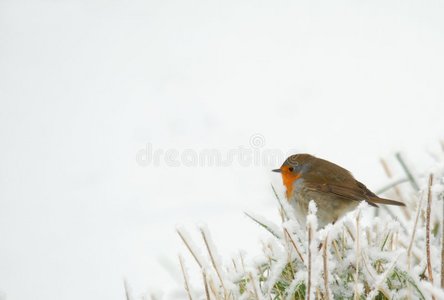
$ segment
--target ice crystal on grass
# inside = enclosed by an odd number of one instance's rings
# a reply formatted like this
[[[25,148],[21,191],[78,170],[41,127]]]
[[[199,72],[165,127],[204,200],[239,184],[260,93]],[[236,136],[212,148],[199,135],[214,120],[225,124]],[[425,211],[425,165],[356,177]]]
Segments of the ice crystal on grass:
[[[400,155],[397,158],[408,180],[397,180],[386,192],[394,192],[387,197],[402,197],[407,207],[387,207],[379,211],[377,215],[365,221],[362,215],[376,211],[363,202],[356,210],[348,214],[333,225],[329,224],[324,228],[318,228],[317,210],[315,202],[310,202],[306,224],[298,224],[291,207],[277,196],[282,223],[276,224],[252,213],[245,214],[270,234],[270,239],[262,242],[262,256],[246,266],[245,259],[246,253],[232,259],[229,266],[224,266],[216,251],[217,240],[214,244],[206,227],[200,228],[204,245],[199,249],[189,238],[183,229],[179,229],[180,236],[202,270],[202,281],[201,292],[190,292],[186,274],[184,274],[185,287],[191,299],[341,299],[443,299],[444,270],[443,227],[443,217],[444,165],[435,166],[424,178],[416,178]],[[200,255],[204,251],[209,255]],[[389,168],[385,162],[384,167]]]

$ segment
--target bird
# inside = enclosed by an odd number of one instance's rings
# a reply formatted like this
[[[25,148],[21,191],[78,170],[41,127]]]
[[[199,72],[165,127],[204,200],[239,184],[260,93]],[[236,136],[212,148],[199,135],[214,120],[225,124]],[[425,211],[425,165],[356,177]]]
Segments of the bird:
[[[342,167],[327,160],[322,159],[306,153],[290,155],[279,168],[271,171],[281,173],[283,184],[286,189],[286,197],[288,201],[295,210],[298,223],[305,224],[309,203],[312,199],[317,205],[317,215],[319,228],[324,228],[329,222],[333,224],[347,213],[355,209],[361,201],[365,201],[371,206],[378,207],[378,204],[383,204],[401,206],[406,206],[401,202],[389,199],[381,198],[371,191],[362,183],[355,179],[351,172]]]

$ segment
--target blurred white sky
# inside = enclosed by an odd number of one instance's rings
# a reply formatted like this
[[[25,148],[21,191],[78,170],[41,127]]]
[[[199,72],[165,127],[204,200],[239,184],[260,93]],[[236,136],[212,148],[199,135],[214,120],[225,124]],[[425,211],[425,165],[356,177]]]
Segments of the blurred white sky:
[[[187,167],[150,166],[142,167],[136,163],[136,154],[148,144],[157,149],[196,150],[214,148],[224,151],[248,146],[251,135],[259,134],[265,138],[265,148],[309,152],[345,166],[370,187],[375,189],[386,181],[377,160],[400,149],[415,161],[420,159],[411,153],[420,153],[443,137],[444,3],[439,1],[107,1],[23,1],[1,0],[0,6],[0,290],[10,299],[123,299],[122,278],[127,277],[136,295],[170,286],[172,281],[159,262],[159,258],[176,263],[179,242],[174,232],[175,224],[207,223],[222,253],[235,252],[238,248],[255,249],[259,230],[241,214],[245,209],[278,217],[269,183],[279,184],[279,180],[269,172],[269,166]]]

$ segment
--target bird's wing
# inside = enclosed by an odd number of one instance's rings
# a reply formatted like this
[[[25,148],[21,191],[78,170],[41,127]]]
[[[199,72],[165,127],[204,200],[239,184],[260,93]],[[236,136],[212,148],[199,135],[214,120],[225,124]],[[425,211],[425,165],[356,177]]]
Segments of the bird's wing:
[[[365,185],[358,181],[353,184],[342,184],[334,183],[336,184],[326,183],[315,183],[305,182],[305,187],[310,190],[317,192],[333,194],[341,198],[356,201],[361,201],[365,200],[370,206],[378,207],[377,203],[378,204],[385,204],[390,205],[405,206],[404,203],[393,200],[382,198],[379,197],[368,189]]]
[[[305,182],[305,187],[309,190],[322,193],[333,194],[340,198],[355,201],[361,201],[365,200],[367,202],[372,206],[378,207],[374,202],[369,199],[371,196],[378,197],[369,191],[373,195],[366,195],[365,190],[359,187],[359,185],[354,184],[342,185],[338,183],[333,184],[329,183],[315,183]]]
[[[308,189],[312,191],[323,193],[333,194],[340,198],[356,201],[362,201],[364,200],[372,206],[377,207],[377,204],[387,204],[392,205],[405,206],[403,203],[388,199],[380,198],[372,192],[362,183],[356,180],[349,171],[328,161],[322,160],[322,169],[324,172],[317,172],[313,171],[305,175],[304,180],[304,186]],[[319,165],[314,170],[321,169]]]

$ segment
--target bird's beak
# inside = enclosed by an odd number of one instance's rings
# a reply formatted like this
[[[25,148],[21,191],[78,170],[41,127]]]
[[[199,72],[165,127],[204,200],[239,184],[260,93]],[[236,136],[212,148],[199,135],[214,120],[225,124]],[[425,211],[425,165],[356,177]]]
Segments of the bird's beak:
[[[281,173],[281,169],[273,169],[272,172],[276,172]]]

